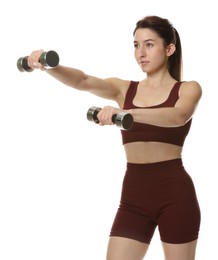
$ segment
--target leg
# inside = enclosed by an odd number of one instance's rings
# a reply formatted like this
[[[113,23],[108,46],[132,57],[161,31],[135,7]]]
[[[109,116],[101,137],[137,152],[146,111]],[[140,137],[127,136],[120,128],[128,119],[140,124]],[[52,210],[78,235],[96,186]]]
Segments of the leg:
[[[165,260],[194,260],[195,258],[195,254],[197,242],[197,240],[196,240],[187,243],[179,244],[162,243],[164,251],[165,256]]]
[[[159,219],[159,229],[165,255],[165,260],[194,260],[200,224],[200,210],[194,186],[192,180],[189,175],[185,172],[181,172],[177,171],[176,179],[171,187],[169,185],[168,190],[173,192],[170,193],[171,197],[168,201],[168,205],[162,213]]]
[[[107,258],[105,259],[110,260],[142,260],[144,257],[146,253],[149,246],[148,244],[131,239],[123,237],[110,237],[109,244],[108,242]]]

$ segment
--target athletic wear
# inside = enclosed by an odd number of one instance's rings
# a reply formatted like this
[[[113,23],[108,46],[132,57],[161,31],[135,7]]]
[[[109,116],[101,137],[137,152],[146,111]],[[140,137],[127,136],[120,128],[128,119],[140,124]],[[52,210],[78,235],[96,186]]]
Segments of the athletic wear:
[[[161,127],[148,124],[141,124],[143,123],[134,122],[132,127],[129,131],[121,130],[123,144],[140,141],[152,141],[168,143],[177,145],[182,147],[191,125],[192,120],[190,119],[185,125],[177,127]],[[129,88],[127,92],[125,101],[123,109],[130,109],[135,108],[148,109],[168,107],[173,107],[177,101],[179,97],[178,92],[179,94],[179,89],[182,82],[177,82],[172,89],[166,101],[160,104],[155,106],[143,107],[138,107],[133,104],[133,100],[135,96],[139,82],[131,81]]]
[[[198,238],[198,234],[200,223],[200,211],[193,183],[190,177],[183,167],[181,158],[172,160],[147,164],[141,164],[127,163],[127,168],[123,184],[121,199],[119,208],[112,227],[110,235],[130,238],[149,244],[156,227],[158,227],[162,241],[168,243],[184,243],[192,241]]]
[[[176,244],[189,242],[197,239],[200,225],[200,211],[194,185],[191,178],[188,174],[183,166],[182,160],[180,158],[171,160],[146,164],[128,163],[125,176],[123,182],[120,204],[113,224],[111,230],[110,236],[117,236],[130,238],[149,244],[156,228],[158,226],[161,239],[163,242]],[[134,123],[130,130],[121,130],[123,140],[123,144],[140,141],[144,142],[151,141],[161,142],[174,144],[182,147],[191,125],[191,119],[184,126],[176,127],[158,127],[153,125],[138,123]],[[179,97],[179,89],[182,82],[177,82],[173,87],[166,101],[159,105],[141,108],[146,109],[170,107],[174,107]],[[132,104],[137,90],[138,82],[132,81],[126,95],[124,109],[139,108]]]

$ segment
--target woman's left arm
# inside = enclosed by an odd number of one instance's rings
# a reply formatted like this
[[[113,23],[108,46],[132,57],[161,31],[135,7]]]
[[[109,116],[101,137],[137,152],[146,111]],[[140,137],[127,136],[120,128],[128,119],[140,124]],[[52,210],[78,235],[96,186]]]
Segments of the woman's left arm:
[[[179,98],[174,107],[169,107],[149,109],[133,109],[129,110],[133,117],[135,122],[144,123],[158,126],[163,127],[176,127],[184,125],[193,115],[195,111],[199,101],[202,95],[202,89],[199,83],[195,81],[188,81],[190,82],[185,82],[181,84],[179,92]]]

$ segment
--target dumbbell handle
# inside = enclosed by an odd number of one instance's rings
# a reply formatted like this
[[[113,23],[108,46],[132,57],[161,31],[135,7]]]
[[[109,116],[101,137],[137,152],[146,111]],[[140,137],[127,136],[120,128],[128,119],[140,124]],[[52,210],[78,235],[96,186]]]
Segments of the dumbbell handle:
[[[131,114],[126,112],[121,112],[117,114],[114,114],[112,117],[112,122],[117,126],[120,128],[124,130],[129,130],[132,126],[133,122],[133,118]],[[97,117],[98,112],[102,109],[94,106],[90,108],[87,113],[87,119],[90,121],[92,121],[98,124],[99,122],[98,118]]]
[[[39,59],[39,61],[42,65],[42,66],[46,68],[47,67],[56,67],[59,63],[59,57],[57,53],[55,51],[51,50],[50,51],[42,53]],[[30,72],[34,70],[32,68],[28,66],[28,56],[24,56],[26,57],[20,57],[17,61],[17,67],[20,72],[24,72],[25,71]]]

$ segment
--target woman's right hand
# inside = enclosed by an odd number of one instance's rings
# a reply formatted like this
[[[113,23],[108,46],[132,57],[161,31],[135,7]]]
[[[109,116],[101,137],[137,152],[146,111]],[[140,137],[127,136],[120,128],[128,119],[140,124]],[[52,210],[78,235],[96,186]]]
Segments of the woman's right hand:
[[[42,49],[34,51],[28,56],[28,66],[32,68],[33,69],[38,69],[45,70],[45,69],[39,61],[41,54],[45,51]]]

